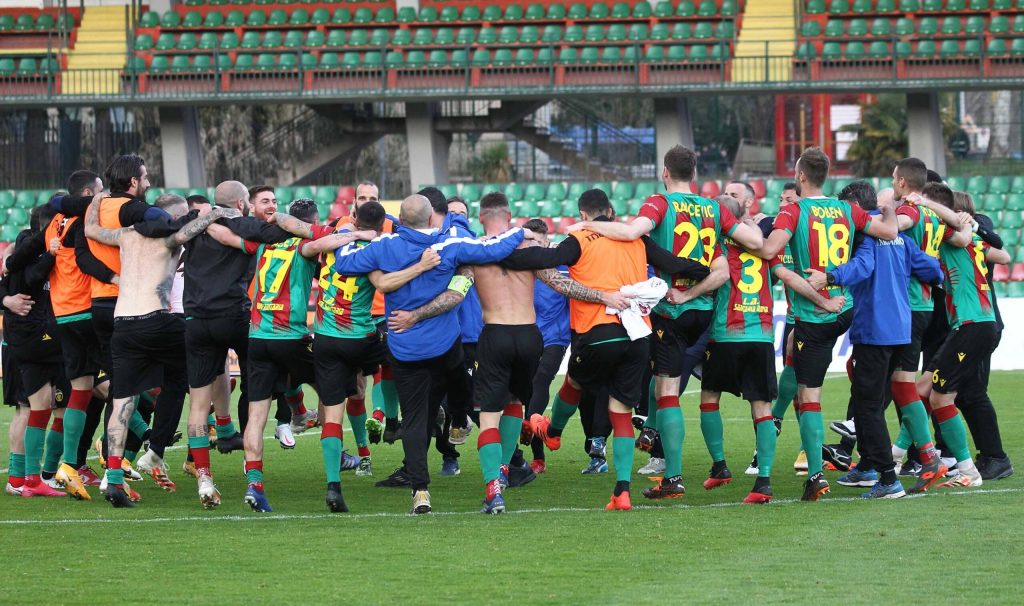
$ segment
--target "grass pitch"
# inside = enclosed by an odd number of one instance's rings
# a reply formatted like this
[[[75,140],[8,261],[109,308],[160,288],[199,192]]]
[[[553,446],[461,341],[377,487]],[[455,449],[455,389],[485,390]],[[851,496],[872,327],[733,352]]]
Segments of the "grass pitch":
[[[299,437],[295,450],[284,451],[268,436],[265,458],[266,491],[274,513],[254,514],[243,502],[242,453],[212,454],[213,471],[224,500],[220,509],[205,512],[198,503],[194,482],[179,469],[186,452],[180,445],[166,455],[179,491],[165,494],[147,480],[134,485],[144,498],[134,510],[114,510],[94,492],[91,502],[0,497],[0,550],[10,603],[319,603],[547,603],[902,603],[1018,603],[1017,576],[1024,570],[1023,469],[1008,479],[967,490],[934,489],[924,496],[875,503],[857,499],[863,490],[837,486],[835,472],[826,472],[834,490],[819,503],[799,503],[802,482],[791,469],[800,442],[795,420],[787,418],[780,438],[773,482],[777,501],[767,506],[741,505],[753,481],[742,474],[754,447],[748,405],[730,397],[723,402],[727,457],[736,480],[710,493],[700,487],[710,465],[697,422],[697,396],[692,392],[682,398],[688,428],[684,451],[685,499],[646,505],[638,492],[649,482],[634,474],[632,512],[604,512],[613,476],[581,476],[586,460],[578,421],[571,421],[561,450],[548,456],[549,471],[530,485],[506,492],[509,515],[494,517],[477,514],[483,490],[473,435],[461,451],[462,474],[456,478],[432,477],[433,515],[409,517],[409,491],[372,486],[401,463],[401,444],[373,446],[374,478],[342,477],[350,514],[329,514],[324,504],[324,481],[317,429]],[[994,372],[991,385],[1008,454],[1024,465],[1024,416],[1016,397],[1024,391],[1024,373]],[[843,377],[826,381],[824,399],[826,421],[843,417],[848,397],[849,382]],[[7,467],[6,440],[0,446],[0,467]],[[1,409],[0,422],[6,431],[11,409]],[[346,420],[345,448],[355,451]],[[431,471],[440,468],[440,455],[432,451]],[[638,452],[636,468],[648,458]]]

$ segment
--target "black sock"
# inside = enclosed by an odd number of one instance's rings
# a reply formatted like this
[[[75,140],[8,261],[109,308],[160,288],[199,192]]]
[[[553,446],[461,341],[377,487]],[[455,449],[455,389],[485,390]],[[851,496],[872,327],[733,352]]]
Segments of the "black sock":
[[[897,477],[894,469],[890,469],[881,473],[881,478],[880,480],[883,485],[889,485],[893,484],[897,481]]]
[[[617,481],[615,485],[614,492],[614,496],[620,496],[624,492],[629,492],[630,482],[628,481]]]
[[[771,494],[770,478],[766,477],[758,476],[755,481],[752,491],[757,492],[763,494]]]
[[[560,437],[562,433],[562,429],[558,429],[549,426],[547,432],[548,436],[553,437]]]

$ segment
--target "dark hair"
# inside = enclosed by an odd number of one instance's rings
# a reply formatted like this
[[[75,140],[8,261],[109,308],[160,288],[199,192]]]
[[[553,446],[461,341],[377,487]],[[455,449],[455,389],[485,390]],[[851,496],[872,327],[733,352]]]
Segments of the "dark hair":
[[[273,187],[266,185],[259,185],[253,187],[249,189],[249,193],[250,199],[255,198],[258,194],[266,192],[276,193]]]
[[[505,194],[497,191],[492,191],[482,197],[480,203],[480,211],[483,212],[490,210],[509,208],[509,201]]]
[[[211,203],[207,197],[199,194],[186,197],[186,201],[190,209],[197,205],[201,204],[205,204],[209,205]]]
[[[293,201],[289,207],[289,214],[303,221],[310,222],[314,222],[318,217],[318,209],[314,200],[306,198],[300,198]]]
[[[752,200],[757,198],[756,192],[750,183],[746,181],[742,180],[735,180],[730,182],[742,185],[745,189],[749,195]]]
[[[457,195],[452,196],[447,198],[447,204],[456,203],[462,203],[468,207],[467,203],[461,196]]]
[[[600,189],[591,189],[581,193],[578,203],[579,210],[593,216],[601,214],[608,209],[611,208],[611,204],[605,192]]]
[[[427,198],[434,212],[440,214],[447,214],[447,199],[444,195],[437,187],[429,186],[418,191],[417,194],[421,195]]]
[[[830,165],[829,157],[818,147],[808,147],[801,155],[798,161],[799,171],[804,173],[811,185],[815,187],[821,187],[825,182],[828,176]]]
[[[664,163],[672,180],[680,182],[688,182],[693,180],[695,176],[696,164],[697,160],[695,152],[681,145],[676,145],[666,152],[664,159]]]
[[[31,232],[36,233],[47,227],[56,214],[56,210],[48,203],[34,207],[30,213],[30,228]]]
[[[523,224],[522,228],[539,234],[548,235],[548,227],[546,223],[540,219],[530,219],[530,220]]]
[[[922,190],[922,194],[929,199],[938,202],[951,209],[954,207],[954,198],[952,190],[944,184],[940,183],[927,183]]]
[[[877,195],[875,190],[871,184],[863,180],[859,180],[851,183],[841,190],[837,197],[841,200],[851,203],[856,204],[866,211],[872,211],[877,209]]]
[[[928,183],[943,183],[944,181],[942,177],[935,171],[928,169],[927,172],[927,177],[926,179]]]
[[[355,218],[358,226],[377,231],[382,227],[386,213],[384,207],[378,202],[369,201],[358,207],[355,212]]]
[[[128,154],[117,157],[108,167],[105,172],[104,178],[111,192],[117,192],[126,193],[131,187],[131,180],[141,178],[141,168],[145,163],[142,157],[136,154]]]
[[[782,189],[783,191],[788,190],[796,190],[796,183],[794,182],[785,182]]]
[[[75,196],[80,196],[85,188],[92,186],[99,177],[96,173],[88,170],[79,170],[72,173],[69,178],[67,184],[67,189],[70,195]],[[99,192],[93,192],[94,194]]]
[[[900,161],[896,166],[896,175],[906,181],[907,185],[911,190],[919,191],[926,185],[928,174],[928,170],[924,162],[917,158],[909,157]]]

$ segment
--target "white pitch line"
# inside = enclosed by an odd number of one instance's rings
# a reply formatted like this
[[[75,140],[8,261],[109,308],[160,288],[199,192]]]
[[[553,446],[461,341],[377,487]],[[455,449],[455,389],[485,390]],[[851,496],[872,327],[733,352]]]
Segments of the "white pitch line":
[[[0,525],[106,524],[140,524],[174,522],[245,522],[335,519],[340,520],[355,519],[408,518],[412,515],[388,512],[347,514],[274,514],[270,515],[254,514],[250,515],[169,517],[137,519],[125,518],[68,519],[56,520],[38,520],[30,519],[0,520]],[[1011,489],[985,489],[926,493],[904,497],[906,499],[980,495],[1014,493],[1023,493],[1024,489],[1013,488]],[[751,506],[741,502],[722,502],[702,505],[683,505],[655,506],[645,505],[633,506],[637,510],[648,511],[702,509],[740,507]],[[550,508],[515,510],[505,512],[510,515],[560,513],[588,513],[605,512],[604,508],[587,508],[555,507]],[[823,498],[820,503],[835,503],[866,502],[867,500],[860,497]],[[482,516],[478,511],[458,511],[456,512],[433,512],[430,516]],[[790,505],[800,503],[800,499],[777,499],[767,506]]]

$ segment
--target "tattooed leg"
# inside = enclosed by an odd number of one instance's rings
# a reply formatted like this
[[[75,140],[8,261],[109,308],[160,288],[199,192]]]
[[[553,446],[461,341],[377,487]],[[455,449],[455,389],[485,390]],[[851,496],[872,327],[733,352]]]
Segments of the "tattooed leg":
[[[107,428],[108,450],[109,456],[123,456],[128,429],[128,423],[135,410],[134,398],[114,398],[112,411]]]

